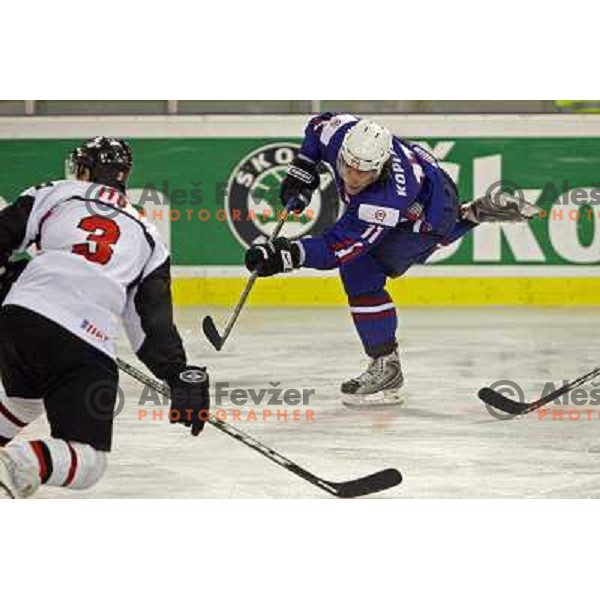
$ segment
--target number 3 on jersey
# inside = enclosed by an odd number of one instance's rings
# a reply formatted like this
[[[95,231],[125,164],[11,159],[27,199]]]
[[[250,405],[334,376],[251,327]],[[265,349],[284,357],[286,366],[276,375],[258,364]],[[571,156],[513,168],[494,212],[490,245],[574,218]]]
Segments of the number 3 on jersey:
[[[107,218],[95,215],[83,218],[78,224],[78,228],[90,233],[86,239],[86,243],[75,244],[72,248],[72,252],[82,256],[88,260],[103,265],[107,264],[110,260],[113,254],[113,250],[112,246],[117,242],[121,234],[120,229],[117,223]]]

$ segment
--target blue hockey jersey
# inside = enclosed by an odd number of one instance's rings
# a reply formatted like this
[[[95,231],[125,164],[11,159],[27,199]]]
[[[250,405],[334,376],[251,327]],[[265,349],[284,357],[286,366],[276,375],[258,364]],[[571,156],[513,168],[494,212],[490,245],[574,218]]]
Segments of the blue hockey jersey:
[[[301,156],[313,162],[323,161],[332,168],[341,197],[346,205],[345,213],[323,236],[304,239],[300,241],[304,252],[304,266],[320,269],[331,269],[351,261],[383,241],[387,235],[397,227],[410,228],[415,232],[444,236],[447,232],[447,202],[438,194],[433,193],[435,187],[447,182],[447,176],[441,169],[434,157],[420,146],[393,135],[390,173],[354,196],[348,195],[337,168],[337,157],[345,135],[360,119],[350,114],[324,113],[311,119],[305,130],[305,136],[300,152]]]

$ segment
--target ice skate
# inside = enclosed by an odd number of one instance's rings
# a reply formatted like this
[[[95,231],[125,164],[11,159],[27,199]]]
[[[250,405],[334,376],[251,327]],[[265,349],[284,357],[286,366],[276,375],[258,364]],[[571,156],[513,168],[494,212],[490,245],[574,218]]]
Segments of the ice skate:
[[[0,499],[15,499],[20,497],[15,479],[16,465],[10,456],[4,450],[0,450]]]
[[[30,497],[36,491],[39,486],[39,479],[34,467],[28,467],[20,468],[6,450],[0,449],[0,499],[18,499]]]
[[[463,206],[462,211],[463,217],[476,223],[491,222],[522,222],[533,218],[539,213],[539,209],[535,205],[528,202],[523,198],[519,196],[514,196],[506,192],[499,192],[497,193],[484,196],[475,200],[470,203]]]
[[[395,351],[387,355],[373,359],[365,372],[359,376],[342,383],[341,390],[346,395],[342,400],[343,405],[351,407],[366,407],[395,406],[403,404],[404,399],[400,391],[404,382],[398,352]]]

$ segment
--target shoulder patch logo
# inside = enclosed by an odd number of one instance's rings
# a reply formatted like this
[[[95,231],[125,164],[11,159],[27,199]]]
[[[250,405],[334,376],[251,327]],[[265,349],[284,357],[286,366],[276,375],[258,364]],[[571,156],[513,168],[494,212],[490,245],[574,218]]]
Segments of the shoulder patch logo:
[[[398,224],[400,217],[400,211],[394,208],[383,208],[383,207],[370,204],[361,204],[358,209],[358,218],[363,221],[389,227],[394,227]]]
[[[381,209],[375,212],[375,219],[380,222],[384,222],[386,217],[386,211]]]

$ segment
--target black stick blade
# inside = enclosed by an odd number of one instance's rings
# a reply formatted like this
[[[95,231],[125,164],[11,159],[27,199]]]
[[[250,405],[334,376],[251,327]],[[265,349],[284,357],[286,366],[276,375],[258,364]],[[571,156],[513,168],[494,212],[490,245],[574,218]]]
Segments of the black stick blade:
[[[220,351],[223,346],[223,340],[218,331],[213,320],[211,316],[206,316],[203,320],[202,326],[205,335],[209,341],[217,351]]]
[[[480,389],[478,393],[479,398],[485,403],[503,412],[515,415],[519,415],[528,411],[528,406],[522,403],[516,402],[502,395],[490,388],[485,387]]]
[[[390,468],[378,472],[358,479],[337,484],[333,484],[336,489],[336,495],[342,498],[353,498],[370,494],[382,491],[398,485],[402,482],[402,474],[396,469]]]

